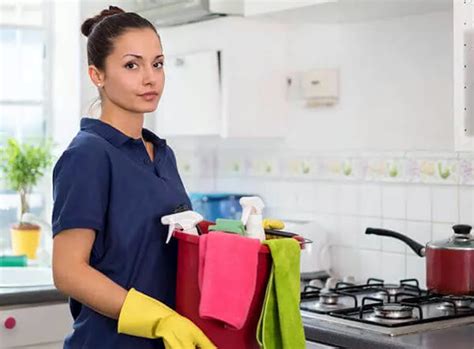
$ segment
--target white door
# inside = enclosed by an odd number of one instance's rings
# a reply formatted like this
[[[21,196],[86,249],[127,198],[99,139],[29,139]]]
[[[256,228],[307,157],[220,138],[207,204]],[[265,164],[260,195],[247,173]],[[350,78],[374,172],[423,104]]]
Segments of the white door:
[[[156,121],[156,132],[160,135],[219,135],[221,130],[221,109],[220,64],[218,51],[208,51],[176,56],[165,56],[165,85],[163,95],[157,110]]]

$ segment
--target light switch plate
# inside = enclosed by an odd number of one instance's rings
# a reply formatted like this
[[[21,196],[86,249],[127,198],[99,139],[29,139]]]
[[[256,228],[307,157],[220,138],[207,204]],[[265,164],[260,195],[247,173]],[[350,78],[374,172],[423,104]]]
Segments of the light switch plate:
[[[326,99],[337,99],[339,94],[339,78],[338,69],[316,69],[304,73],[301,80],[302,94],[304,98],[309,99],[317,99],[321,98]]]

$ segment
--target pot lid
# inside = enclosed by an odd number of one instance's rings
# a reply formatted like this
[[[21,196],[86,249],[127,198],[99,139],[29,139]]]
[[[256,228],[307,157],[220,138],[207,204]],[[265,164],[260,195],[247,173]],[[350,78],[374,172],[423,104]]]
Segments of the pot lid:
[[[448,239],[432,242],[428,243],[427,246],[431,248],[442,249],[458,249],[462,250],[467,249],[474,249],[474,236],[470,233],[472,228],[472,227],[468,225],[459,224],[453,226],[454,234]]]

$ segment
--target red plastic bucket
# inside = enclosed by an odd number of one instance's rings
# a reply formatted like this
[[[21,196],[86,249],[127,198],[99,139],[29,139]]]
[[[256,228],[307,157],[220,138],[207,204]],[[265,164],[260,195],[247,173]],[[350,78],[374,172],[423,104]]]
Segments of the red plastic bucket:
[[[176,308],[177,312],[193,321],[211,340],[219,349],[260,349],[256,337],[256,331],[265,295],[266,288],[272,261],[268,246],[262,245],[259,251],[257,273],[256,288],[245,325],[240,330],[236,330],[224,327],[223,323],[215,320],[205,320],[200,318],[199,314],[200,294],[198,283],[199,236],[197,236],[175,231],[173,236],[178,239],[178,253],[177,276],[176,299]],[[205,221],[198,224],[203,234],[208,233],[208,226],[215,223]]]

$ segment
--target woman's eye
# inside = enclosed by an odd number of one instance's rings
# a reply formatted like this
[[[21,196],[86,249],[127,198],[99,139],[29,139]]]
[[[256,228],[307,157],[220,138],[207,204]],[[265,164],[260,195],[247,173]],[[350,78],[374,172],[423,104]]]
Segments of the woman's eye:
[[[164,62],[157,62],[153,65],[158,68],[162,68],[164,64]]]
[[[135,64],[136,66],[136,63],[129,62],[131,63],[128,63],[124,66],[128,69],[132,69]]]

